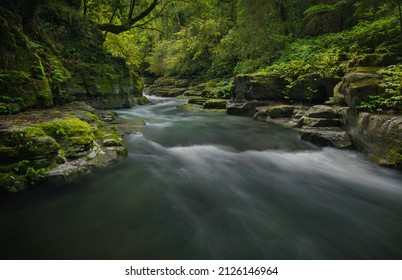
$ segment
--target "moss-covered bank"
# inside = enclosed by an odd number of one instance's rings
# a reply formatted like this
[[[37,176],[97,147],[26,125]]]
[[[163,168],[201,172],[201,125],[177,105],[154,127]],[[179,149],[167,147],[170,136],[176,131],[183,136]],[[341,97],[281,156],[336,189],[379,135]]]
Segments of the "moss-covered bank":
[[[126,154],[126,149],[123,144],[122,137],[114,126],[108,124],[100,119],[93,108],[83,103],[73,103],[64,106],[51,109],[30,111],[16,115],[0,116],[0,189],[6,190],[10,192],[16,192],[24,190],[41,182],[48,181],[69,180],[79,175],[88,173],[92,168],[101,166],[117,158]]]

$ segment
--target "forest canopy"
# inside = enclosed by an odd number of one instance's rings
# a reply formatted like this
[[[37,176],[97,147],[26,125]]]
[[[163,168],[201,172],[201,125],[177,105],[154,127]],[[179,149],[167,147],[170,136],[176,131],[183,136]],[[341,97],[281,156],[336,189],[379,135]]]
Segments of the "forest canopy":
[[[306,53],[306,44],[303,40],[313,40],[307,44],[313,47],[318,53],[323,52],[330,47],[331,51],[350,58],[356,53],[385,52],[400,52],[402,34],[401,30],[402,22],[401,0],[257,0],[253,1],[241,0],[202,0],[196,1],[182,0],[38,0],[5,0],[3,4],[19,8],[26,29],[30,28],[38,6],[56,2],[64,2],[78,10],[82,16],[93,22],[103,33],[106,40],[105,45],[112,54],[126,58],[129,64],[143,75],[168,76],[195,76],[218,77],[232,76],[239,73],[249,73],[258,71],[287,58],[282,54],[299,53]]]
[[[376,40],[372,46],[355,47],[355,51],[370,52],[380,51],[375,47],[382,47],[381,51],[398,51],[401,35],[400,28],[401,0],[322,0],[318,1],[314,0],[258,0],[254,1],[206,0],[197,1],[181,0],[84,0],[81,5],[82,13],[94,21],[106,34],[106,46],[112,53],[128,58],[129,63],[139,69],[143,74],[163,76],[170,75],[202,75],[210,77],[225,76],[256,71],[275,63],[287,47],[298,40],[323,37],[329,34],[339,34],[339,42],[334,42],[348,56],[354,51],[349,45],[359,45],[358,38],[364,33],[371,33],[363,27],[378,21],[380,34],[371,34],[377,38],[367,37],[367,41]],[[346,36],[350,36],[350,42],[341,41]]]

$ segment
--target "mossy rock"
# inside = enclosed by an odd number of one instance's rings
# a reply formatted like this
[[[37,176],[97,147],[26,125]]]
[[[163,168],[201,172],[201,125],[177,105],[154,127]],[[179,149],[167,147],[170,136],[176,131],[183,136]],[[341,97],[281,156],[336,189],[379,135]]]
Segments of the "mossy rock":
[[[233,100],[243,101],[246,100],[284,100],[284,93],[286,89],[286,85],[284,79],[278,75],[270,74],[265,74],[257,73],[259,74],[247,75],[240,75],[235,78],[233,87],[231,91],[231,96]]]
[[[188,104],[204,105],[204,103],[208,100],[205,98],[192,98],[188,100]]]
[[[3,139],[0,144],[0,163],[5,163],[16,162],[22,160],[29,160],[48,159],[56,157],[60,148],[59,144],[51,137],[47,136],[41,128],[35,127],[14,127],[1,132],[1,136]]]
[[[195,96],[201,97],[203,94],[203,90],[189,89],[187,90],[183,93],[184,96],[188,96],[192,97]]]
[[[387,160],[391,166],[392,166],[398,169],[402,169],[402,149],[390,149]]]
[[[362,102],[366,102],[370,101],[370,96],[383,96],[386,92],[379,75],[375,74],[367,73],[350,73],[346,75],[342,83],[339,87],[339,91],[345,98],[345,103],[352,108],[356,108],[360,106]]]
[[[25,176],[17,175],[13,173],[0,173],[0,189],[2,189],[8,192],[15,193],[27,189],[27,180]]]
[[[275,106],[271,106],[267,108],[267,114],[272,118],[288,118],[292,117],[293,113],[295,109],[299,108],[299,106],[285,105],[279,105]]]
[[[303,75],[298,78],[293,82],[288,91],[288,96],[289,101],[295,101],[305,103],[321,104],[333,96],[333,90],[337,83],[339,83],[340,78],[328,77],[323,77],[318,73],[312,73]]]
[[[21,71],[10,71],[5,74],[0,74],[0,88],[2,88],[2,92],[0,98],[5,104],[3,110],[7,113],[17,113],[23,110],[34,107],[39,108],[47,108],[54,104],[51,89],[46,79],[37,79],[30,77],[29,73]]]
[[[138,97],[135,99],[137,104],[140,105],[144,105],[149,104],[149,101],[147,97],[145,96],[140,96],[142,97]]]
[[[226,109],[227,101],[228,100],[214,99],[210,99],[206,101],[205,102],[203,105],[204,108],[207,109]]]
[[[184,104],[177,107],[179,108],[179,109],[191,111],[199,111],[201,110],[201,106],[200,105],[192,104]]]
[[[42,129],[49,135],[56,139],[58,143],[62,146],[64,151],[67,158],[74,158],[79,157],[88,152],[92,148],[95,137],[93,132],[93,128],[87,123],[81,120],[76,117],[65,117],[67,118],[57,119],[53,121],[37,124],[36,126]]]
[[[181,95],[185,92],[185,88],[167,87],[153,87],[148,89],[151,95],[155,95],[163,97],[176,97]]]
[[[365,54],[361,55],[354,59],[351,66],[358,67],[382,67],[397,64],[402,63],[402,53],[367,53],[369,54]]]
[[[338,105],[346,105],[345,95],[340,92],[341,85],[342,87],[343,82],[339,82],[334,88],[334,92],[333,96],[334,100],[334,103]]]

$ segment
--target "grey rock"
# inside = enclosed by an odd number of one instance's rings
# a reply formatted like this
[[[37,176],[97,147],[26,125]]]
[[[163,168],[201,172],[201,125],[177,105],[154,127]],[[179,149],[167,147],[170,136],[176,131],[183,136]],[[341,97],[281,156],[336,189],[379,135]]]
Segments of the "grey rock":
[[[344,131],[340,129],[320,129],[304,128],[299,131],[301,139],[305,140],[317,145],[334,147],[343,149],[346,148],[352,148],[353,145],[351,139],[348,134]]]
[[[253,101],[247,102],[243,102],[229,101],[226,108],[227,110],[227,114],[234,115],[253,116],[257,112],[256,108],[259,107],[263,106],[267,104],[266,102]]]
[[[316,118],[304,117],[303,120],[303,125],[309,127],[340,127],[341,125],[341,123],[339,119],[338,118],[334,119],[320,118]]]
[[[323,105],[314,105],[316,106],[312,106],[305,114],[306,117],[315,118],[338,118],[338,114],[336,110],[333,108],[329,106]]]

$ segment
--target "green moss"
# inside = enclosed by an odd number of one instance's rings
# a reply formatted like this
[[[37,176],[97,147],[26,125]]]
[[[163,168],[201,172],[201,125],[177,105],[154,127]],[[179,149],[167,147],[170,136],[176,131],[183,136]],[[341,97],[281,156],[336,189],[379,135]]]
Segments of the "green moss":
[[[26,189],[27,181],[26,176],[17,175],[12,173],[0,173],[0,189],[3,189],[9,192],[15,193],[19,191],[24,190]]]
[[[396,149],[394,150],[390,150],[389,153],[387,160],[393,165],[396,167],[401,168],[402,168],[402,149]]]
[[[37,169],[48,168],[57,162],[60,146],[54,139],[46,135],[44,131],[37,127],[16,127],[3,133],[3,139],[1,144],[0,142],[0,163],[3,165],[10,165],[12,170],[17,174],[24,175],[29,167]]]
[[[215,99],[210,99],[206,101],[203,106],[206,109],[226,109],[227,100]]]
[[[55,119],[54,121],[42,123],[36,125],[37,127],[42,129],[49,135],[55,138],[69,137],[73,137],[83,135],[93,135],[92,127],[87,123],[81,120],[74,116],[70,117],[59,119]]]
[[[233,80],[214,79],[208,81],[204,84],[205,86],[204,90],[203,91],[202,96],[207,98],[224,99],[230,99],[231,95],[231,91],[233,87]]]
[[[111,147],[121,146],[125,145],[123,143],[122,137],[119,134],[115,126],[105,126],[103,122],[94,132],[95,138],[100,141],[97,141],[102,143],[102,145]],[[140,121],[144,122],[143,120]]]
[[[204,105],[204,103],[209,99],[203,98],[191,98],[188,100],[188,104]]]
[[[200,110],[201,108],[201,106],[200,105],[192,104],[182,104],[184,105],[180,105],[178,108],[183,110],[196,111]]]
[[[135,94],[140,94],[142,91],[144,87],[143,83],[137,72],[135,72],[131,71],[131,77],[133,85],[133,89]],[[138,103],[141,105],[144,105],[142,104]]]
[[[93,142],[95,138],[92,127],[88,123],[81,120],[76,117],[72,116],[73,117],[67,117],[60,119],[55,119],[54,121],[36,124],[37,127],[43,129],[47,134],[55,139],[61,146],[65,152],[66,158],[72,157],[76,157],[88,152],[91,148],[93,146]]]
[[[20,158],[18,149],[14,146],[15,147],[5,146],[0,146],[0,163],[4,162],[8,163],[11,159]]]
[[[149,103],[149,101],[145,96],[141,96],[141,97],[136,98],[136,103],[139,105],[145,105]]]

